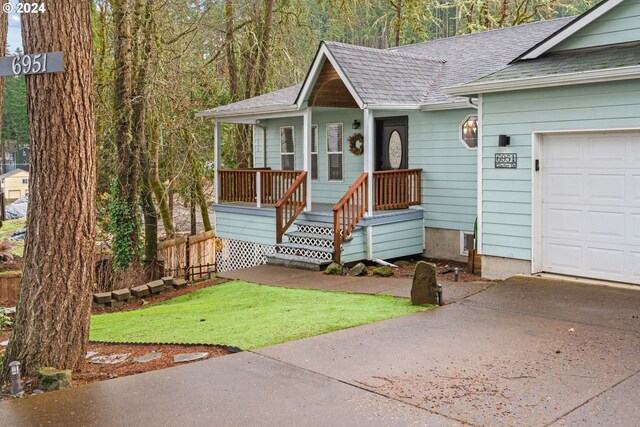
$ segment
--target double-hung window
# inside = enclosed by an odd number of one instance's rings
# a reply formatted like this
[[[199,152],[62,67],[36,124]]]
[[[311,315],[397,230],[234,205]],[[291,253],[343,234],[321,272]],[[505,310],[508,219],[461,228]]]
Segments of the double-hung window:
[[[295,170],[295,151],[294,128],[293,126],[285,126],[280,128],[281,140],[281,170]]]
[[[343,123],[330,123],[326,125],[327,131],[326,137],[327,139],[328,173],[328,181],[343,181]]]
[[[312,125],[311,140],[311,179],[318,181],[318,125]]]

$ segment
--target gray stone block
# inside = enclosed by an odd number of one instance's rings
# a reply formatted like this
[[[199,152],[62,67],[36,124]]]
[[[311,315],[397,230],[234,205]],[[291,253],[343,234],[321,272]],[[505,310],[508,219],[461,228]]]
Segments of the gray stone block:
[[[114,308],[122,306],[124,303],[124,301],[118,301],[113,299],[109,302],[105,304],[107,305],[105,306]]]
[[[173,283],[173,287],[177,289],[181,289],[186,287],[188,284],[186,280],[181,278],[177,279],[174,279]]]
[[[97,309],[104,308],[106,305],[103,303],[96,303],[95,300],[92,304],[92,308]]]
[[[179,354],[174,356],[174,363],[177,363],[194,361],[206,359],[209,355],[209,353],[207,352],[199,352],[197,353],[191,353]]]
[[[165,276],[167,277],[162,277],[161,281],[162,280],[164,282],[165,286],[172,286],[174,283],[174,277],[172,276]]]
[[[141,298],[150,294],[149,287],[146,285],[143,285],[131,288],[131,293],[134,297]]]
[[[124,301],[128,299],[131,295],[129,289],[119,289],[121,290],[116,290],[111,293],[113,299],[114,299],[118,301]]]
[[[106,292],[102,293],[95,293],[93,297],[95,302],[101,304],[102,304],[106,303],[110,301],[112,297],[111,292]]]
[[[134,296],[130,296],[127,300],[128,303],[132,303],[136,301],[137,299],[138,298]]]
[[[165,288],[165,283],[161,280],[157,280],[152,282],[147,283],[147,285],[151,294],[154,294],[162,292]]]

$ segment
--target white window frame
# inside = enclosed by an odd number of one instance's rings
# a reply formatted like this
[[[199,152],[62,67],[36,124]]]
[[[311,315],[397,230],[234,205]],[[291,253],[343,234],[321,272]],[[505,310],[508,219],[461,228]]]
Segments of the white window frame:
[[[344,122],[336,122],[334,123],[326,123],[326,135],[325,135],[327,154],[327,182],[344,182]],[[341,143],[342,147],[342,151],[336,152],[329,151],[329,126],[337,125],[341,126],[341,135],[342,139]],[[341,179],[331,179],[331,170],[330,155],[334,155],[337,154],[341,154]]]
[[[293,169],[290,170],[295,170],[295,145],[296,147],[295,140],[295,126],[291,125],[287,125],[289,126],[281,126],[280,129],[280,134],[281,138],[280,145],[280,168],[281,170],[285,170],[283,166],[283,164],[282,160],[284,155],[291,155],[293,158]],[[282,153],[282,137],[283,129],[285,129],[286,128],[291,128],[292,132],[292,144],[293,150],[291,153],[287,152]]]
[[[316,170],[316,178],[313,178],[313,155],[316,155],[316,168],[319,169],[318,157],[319,151],[319,128],[318,124],[312,124],[312,141],[315,136],[316,148],[316,152],[313,151],[313,143],[310,148],[311,159],[310,170],[311,176],[311,180],[317,182],[319,179],[319,170]]]
[[[479,126],[479,115],[476,113],[466,115],[464,119],[460,123],[458,127],[459,135],[458,134],[459,141],[467,150],[472,151],[477,151],[479,143],[479,129],[477,133],[476,132],[477,137],[476,146],[474,147],[469,147],[465,141],[463,137],[463,128],[465,123],[472,117],[476,117],[477,126]]]
[[[468,249],[465,249],[465,236],[469,235],[473,236],[475,232],[463,231],[465,230],[460,230],[460,255],[463,255],[468,256]],[[472,243],[472,249],[474,245]]]

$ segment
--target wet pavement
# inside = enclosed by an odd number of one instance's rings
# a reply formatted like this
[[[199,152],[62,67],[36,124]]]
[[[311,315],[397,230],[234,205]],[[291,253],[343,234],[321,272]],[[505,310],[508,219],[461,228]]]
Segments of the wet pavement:
[[[293,342],[153,372],[106,381],[69,390],[0,403],[1,426],[61,425],[70,426],[189,425],[325,425],[337,426],[403,425],[575,425],[636,426],[640,417],[640,289],[623,289],[532,278],[514,278],[444,307]]]

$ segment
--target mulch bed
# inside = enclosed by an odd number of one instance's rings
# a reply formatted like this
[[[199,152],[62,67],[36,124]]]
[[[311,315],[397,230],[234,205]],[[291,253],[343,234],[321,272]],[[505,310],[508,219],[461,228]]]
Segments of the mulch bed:
[[[455,274],[454,268],[459,268],[458,282],[491,281],[481,277],[480,275],[466,272],[467,267],[467,263],[463,262],[425,258],[420,257],[415,259],[404,259],[391,261],[392,264],[396,264],[399,268],[392,268],[394,274],[391,278],[404,279],[408,277],[413,277],[416,266],[419,261],[424,261],[436,264],[438,277],[438,281],[453,282]],[[367,265],[369,276],[376,277],[372,275],[372,271],[380,265]]]

